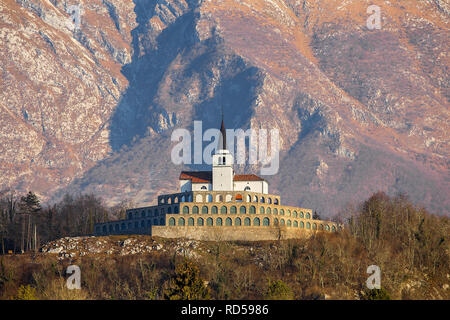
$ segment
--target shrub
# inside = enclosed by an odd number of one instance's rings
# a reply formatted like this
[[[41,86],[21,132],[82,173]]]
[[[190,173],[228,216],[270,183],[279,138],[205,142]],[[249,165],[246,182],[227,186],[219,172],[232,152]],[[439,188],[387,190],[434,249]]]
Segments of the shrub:
[[[275,281],[276,282],[271,282],[269,278],[268,288],[266,293],[265,298],[269,300],[292,300],[293,298],[293,293],[289,286],[281,280]]]
[[[208,290],[203,281],[199,276],[199,271],[198,267],[191,262],[185,260],[184,262],[177,265],[175,272],[175,277],[171,279],[171,285],[165,294],[165,298],[171,300],[198,300],[209,299],[209,294]]]

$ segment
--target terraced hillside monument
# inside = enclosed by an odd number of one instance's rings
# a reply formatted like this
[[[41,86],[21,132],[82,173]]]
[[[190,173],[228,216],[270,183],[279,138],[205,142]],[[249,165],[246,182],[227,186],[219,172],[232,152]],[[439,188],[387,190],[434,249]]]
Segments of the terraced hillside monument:
[[[172,194],[158,196],[158,204],[154,206],[130,209],[125,213],[128,219],[95,224],[95,235],[147,234],[167,238],[184,238],[209,241],[232,240],[256,241],[261,240],[272,240],[307,237],[315,232],[336,232],[342,227],[334,222],[313,219],[312,209],[301,208],[282,205],[280,195],[269,194],[269,186],[266,180],[254,174],[235,174],[233,168],[233,156],[227,148],[225,127],[222,119],[219,144],[212,160],[212,171],[185,171],[180,174],[180,192]]]

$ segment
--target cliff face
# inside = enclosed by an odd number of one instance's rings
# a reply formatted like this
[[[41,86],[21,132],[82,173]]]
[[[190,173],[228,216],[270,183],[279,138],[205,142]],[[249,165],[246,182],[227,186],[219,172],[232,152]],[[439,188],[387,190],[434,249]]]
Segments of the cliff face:
[[[151,203],[157,193],[176,191],[180,167],[170,163],[172,129],[182,127],[192,129],[192,120],[203,120],[203,128],[219,126],[221,105],[225,110],[225,120],[228,128],[279,128],[282,150],[279,175],[267,177],[272,192],[282,194],[284,203],[314,208],[329,217],[348,202],[357,201],[375,191],[404,192],[433,211],[446,213],[450,211],[448,175],[449,140],[448,135],[449,78],[448,74],[449,8],[444,1],[368,1],[224,0],[220,1],[180,0],[82,1],[81,28],[74,31],[65,12],[72,3],[68,1],[4,0],[0,3],[1,78],[0,105],[0,188],[13,187],[23,191],[31,189],[47,199],[56,198],[64,192],[96,192],[111,204],[130,197],[138,203]],[[382,11],[382,30],[367,30],[367,6],[378,3]],[[238,170],[255,170],[251,166]]]

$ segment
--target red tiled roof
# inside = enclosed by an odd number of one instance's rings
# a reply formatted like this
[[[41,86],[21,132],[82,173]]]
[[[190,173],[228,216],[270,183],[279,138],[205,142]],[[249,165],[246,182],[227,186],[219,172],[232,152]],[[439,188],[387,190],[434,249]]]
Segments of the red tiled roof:
[[[179,180],[191,180],[193,184],[194,183],[211,183],[212,179],[212,172],[210,171],[206,171],[188,172],[182,171],[184,172],[181,172]]]
[[[260,177],[253,174],[244,174],[240,175],[235,175],[234,177],[234,181],[264,181],[264,179]]]

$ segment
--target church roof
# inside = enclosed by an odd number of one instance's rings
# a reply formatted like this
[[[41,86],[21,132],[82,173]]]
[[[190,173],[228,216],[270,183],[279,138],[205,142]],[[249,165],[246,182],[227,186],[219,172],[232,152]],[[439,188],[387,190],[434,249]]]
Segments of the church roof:
[[[179,180],[191,180],[193,184],[194,183],[211,183],[212,181],[212,172],[210,171],[184,171],[182,172],[181,172]],[[252,174],[242,174],[240,175],[234,175],[234,181],[265,181],[264,179],[256,175]]]

